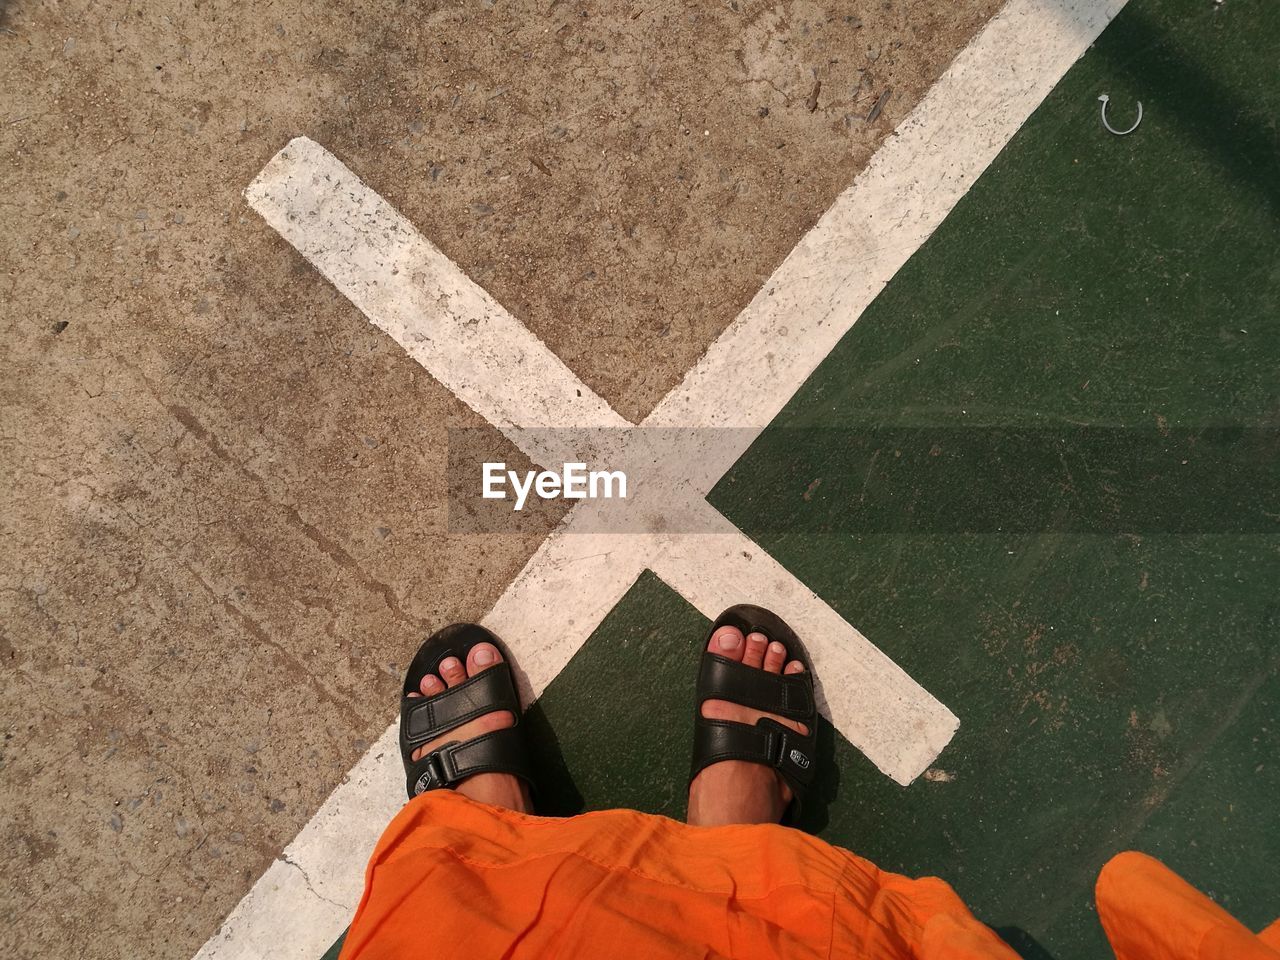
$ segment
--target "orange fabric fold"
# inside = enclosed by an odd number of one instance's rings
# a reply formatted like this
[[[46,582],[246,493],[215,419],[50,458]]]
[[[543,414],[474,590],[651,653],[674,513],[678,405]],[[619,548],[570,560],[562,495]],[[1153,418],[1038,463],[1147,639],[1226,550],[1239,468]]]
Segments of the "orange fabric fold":
[[[867,860],[794,830],[772,825],[699,828],[631,810],[600,811],[566,819],[541,818],[488,807],[449,791],[436,791],[413,799],[388,826],[368,866],[365,892],[341,953],[342,960],[383,960],[431,955],[446,943],[449,957],[504,958],[717,958],[848,958],[852,960],[1017,960],[1017,955],[976,919],[949,886],[937,878],[913,879],[882,871]]]
[[[1101,871],[1096,888],[1098,915],[1118,960],[1280,960],[1280,922],[1256,937],[1235,918],[1158,861],[1141,853],[1127,852],[1115,856]]]
[[[913,879],[881,870],[863,858],[792,829],[771,825],[699,828],[631,810],[600,811],[566,819],[536,817],[485,806],[450,791],[436,791],[412,800],[388,826],[367,868],[365,891],[341,953],[341,960],[385,960],[433,955],[482,958],[592,958],[662,960],[720,958],[847,958],[851,960],[1017,960],[1017,955],[971,914],[948,884],[936,878]],[[1140,853],[1123,853],[1104,866],[1096,887],[1098,914],[1118,960],[1280,960],[1280,920],[1257,936],[1159,862]]]

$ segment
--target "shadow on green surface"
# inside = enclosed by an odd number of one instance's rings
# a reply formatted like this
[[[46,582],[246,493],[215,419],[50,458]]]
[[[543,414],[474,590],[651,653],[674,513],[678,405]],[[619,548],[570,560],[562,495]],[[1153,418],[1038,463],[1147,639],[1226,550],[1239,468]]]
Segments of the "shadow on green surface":
[[[817,751],[819,771],[802,808],[796,826],[803,831],[816,835],[826,828],[829,822],[829,807],[839,797],[840,772],[836,758],[836,731],[828,720],[820,714],[818,725]]]
[[[1280,430],[1239,426],[1123,427],[1058,424],[1051,427],[933,426],[872,426],[857,428],[789,427],[774,431],[773,444],[801,454],[764,462],[751,476],[760,487],[792,492],[775,509],[753,516],[754,532],[938,535],[995,533],[1160,534],[1243,534],[1280,532],[1280,493],[1271,482],[1280,452]],[[821,465],[814,463],[813,452],[821,452]]]
[[[560,746],[560,741],[540,703],[534,703],[525,713],[526,734],[532,751],[538,780],[534,798],[534,809],[541,816],[566,817],[584,812],[585,801],[572,776]]]
[[[1037,940],[1024,930],[1016,926],[1007,926],[992,929],[1000,937],[1025,960],[1058,960],[1040,944]]]
[[[1206,71],[1175,41],[1171,33],[1137,7],[1130,7],[1108,27],[1107,42],[1094,48],[1114,69],[1126,71],[1135,89],[1156,91],[1161,116],[1168,116],[1179,126],[1179,132],[1206,152],[1241,186],[1250,189],[1268,206],[1271,217],[1280,219],[1280,145],[1275,118],[1257,113],[1252,106]],[[1222,10],[1206,4],[1200,17],[1209,21],[1205,29],[1213,29]]]

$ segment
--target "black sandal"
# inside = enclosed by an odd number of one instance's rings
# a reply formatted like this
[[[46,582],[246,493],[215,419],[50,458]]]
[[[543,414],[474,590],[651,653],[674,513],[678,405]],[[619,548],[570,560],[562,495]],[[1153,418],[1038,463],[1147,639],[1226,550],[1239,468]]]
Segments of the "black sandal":
[[[477,624],[464,623],[447,626],[424,641],[407,671],[402,694],[399,731],[400,749],[407,777],[407,791],[410,799],[429,790],[455,787],[459,782],[475,774],[487,772],[515,774],[533,786],[533,774],[521,724],[521,709],[512,678],[509,654],[496,636]],[[420,693],[420,683],[427,673],[439,674],[438,665],[451,655],[465,664],[469,651],[480,642],[492,643],[501,653],[504,660],[433,696],[408,697],[409,692]],[[410,757],[417,748],[482,715],[503,709],[513,713],[515,725],[463,741],[451,740],[414,761]]]
[[[806,650],[793,631],[781,618],[760,606],[736,605],[724,611],[716,620],[702,645],[696,697],[694,745],[690,781],[705,767],[724,760],[744,760],[777,769],[793,792],[793,800],[784,814],[783,823],[795,823],[801,800],[813,781],[816,770],[817,716],[812,666]],[[787,646],[786,661],[797,660],[804,664],[804,672],[797,674],[772,674],[708,651],[707,647],[716,630],[725,625],[737,627],[745,637],[755,631]],[[770,718],[762,717],[753,725],[732,721],[708,719],[701,715],[704,701],[724,700],[804,723],[810,732],[805,736]]]

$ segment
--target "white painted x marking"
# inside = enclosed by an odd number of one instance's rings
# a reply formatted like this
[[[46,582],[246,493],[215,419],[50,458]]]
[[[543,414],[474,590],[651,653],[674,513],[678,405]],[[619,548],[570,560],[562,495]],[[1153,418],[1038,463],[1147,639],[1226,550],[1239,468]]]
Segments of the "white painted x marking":
[[[909,784],[937,756],[959,726],[957,718],[839,615],[709,505],[704,497],[829,351],[829,328],[848,329],[813,272],[831,264],[830,252],[805,256],[803,280],[788,282],[786,264],[685,379],[644,421],[643,427],[740,428],[709,432],[696,457],[675,450],[673,440],[693,436],[676,430],[631,430],[607,466],[625,463],[637,499],[608,505],[609,511],[649,511],[651,524],[637,518],[630,527],[705,532],[603,533],[599,506],[579,503],[527,563],[484,621],[517,647],[526,702],[540,695],[647,567],[710,618],[732,603],[749,601],[772,608],[804,637],[819,683],[819,703],[836,728],[894,781]],[[408,354],[539,464],[553,468],[589,457],[564,443],[576,433],[545,428],[627,428],[632,426],[574,374],[538,339],[328,151],[307,138],[296,138],[275,156],[245,192],[250,204],[375,324],[399,343]],[[662,450],[656,458],[666,469],[638,476],[637,445]],[[673,463],[697,469],[683,480],[669,473]],[[817,346],[807,338],[825,333]]]

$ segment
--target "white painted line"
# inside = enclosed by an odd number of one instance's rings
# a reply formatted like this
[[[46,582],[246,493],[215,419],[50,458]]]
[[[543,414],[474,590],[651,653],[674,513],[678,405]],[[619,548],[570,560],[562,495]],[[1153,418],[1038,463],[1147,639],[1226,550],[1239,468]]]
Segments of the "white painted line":
[[[280,151],[245,191],[250,204],[376,324],[402,345],[431,375],[452,389],[541,465],[555,467],[567,460],[626,465],[628,478],[648,495],[609,505],[579,504],[525,567],[486,620],[517,649],[526,700],[532,702],[569,661],[663,545],[656,534],[622,533],[610,537],[586,531],[610,529],[607,517],[623,510],[649,519],[637,528],[721,530],[731,534],[728,541],[701,538],[700,543],[763,552],[715,512],[684,476],[656,472],[652,464],[685,466],[708,461],[734,462],[713,451],[742,443],[733,431],[710,432],[697,457],[690,454],[687,430],[635,430],[589,389],[546,346],[469,279],[405,219],[327,150],[308,139],[297,138]],[[823,644],[814,655],[815,671],[874,679],[878,687],[832,686],[832,722],[886,775],[905,785],[919,775],[949,740],[958,724],[954,715],[847,623],[838,633],[844,642]],[[829,607],[775,563],[788,589],[776,591],[776,612],[789,620],[820,620]],[[721,585],[720,607],[752,598],[727,580],[702,580],[702,591]],[[599,427],[619,449],[603,461],[580,450],[581,445],[600,441]],[[739,405],[750,409],[754,397],[741,382],[735,390]],[[885,667],[873,676],[858,667],[873,662]],[[718,554],[707,554],[703,563],[718,563]]]
[[[646,425],[731,425],[741,421],[717,394],[717,380],[730,370],[736,383],[750,376],[756,398],[748,427],[764,427],[851,325],[874,295],[927,238],[1068,69],[1123,6],[1126,0],[1011,0],[964,51],[868,166],[678,387],[646,420]],[[399,803],[399,774],[392,727],[285,852],[292,864],[275,863],[197,956],[201,958],[296,958],[315,960],[343,930],[358,901],[363,866],[384,823]],[[560,571],[563,591],[573,585],[574,545],[563,536],[544,544],[509,590],[532,592],[549,571]],[[669,547],[653,562],[707,613],[715,608],[714,586],[705,586],[686,569],[689,561]],[[527,601],[507,603],[504,595],[487,621],[495,625],[514,623],[513,610],[523,617]],[[589,397],[587,407],[548,424],[591,423],[592,410],[606,418]],[[705,492],[732,463],[712,462],[696,486]],[[499,397],[493,405],[520,412],[521,405]],[[538,636],[551,637],[556,623],[539,624]],[[617,590],[621,577],[604,585],[606,597]],[[450,387],[460,394],[474,387],[464,382]],[[476,402],[484,404],[488,393],[476,389]],[[633,570],[634,557],[617,566]],[[308,882],[286,879],[283,869]],[[530,677],[530,689],[547,681]]]
[[[374,323],[398,343],[434,377],[539,462],[552,462],[562,451],[539,448],[554,431],[518,432],[512,427],[624,427],[630,425],[568,369],[544,344],[417,231],[415,227],[319,144],[300,136],[276,154],[244,192],[248,203]]]

